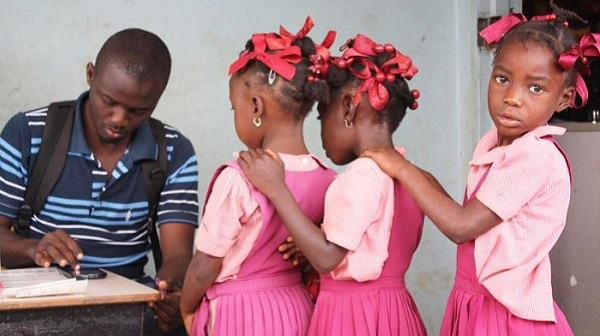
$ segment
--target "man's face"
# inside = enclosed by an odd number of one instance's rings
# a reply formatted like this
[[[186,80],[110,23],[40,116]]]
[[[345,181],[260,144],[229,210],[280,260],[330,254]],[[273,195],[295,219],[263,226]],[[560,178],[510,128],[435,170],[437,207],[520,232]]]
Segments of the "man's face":
[[[87,71],[87,80],[90,87],[90,92],[85,113],[86,137],[96,139],[105,144],[119,144],[130,141],[132,133],[144,122],[148,119],[156,106],[165,87],[164,80],[154,78],[138,79],[129,75],[123,68],[119,67],[118,63],[109,62],[100,69],[96,69],[92,64],[88,64]]]

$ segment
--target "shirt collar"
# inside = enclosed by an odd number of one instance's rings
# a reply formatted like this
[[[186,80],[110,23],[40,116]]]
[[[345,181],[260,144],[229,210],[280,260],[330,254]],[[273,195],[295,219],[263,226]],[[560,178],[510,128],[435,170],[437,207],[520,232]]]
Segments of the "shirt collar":
[[[146,159],[157,159],[158,153],[158,146],[156,141],[154,138],[149,122],[144,122],[134,133],[127,150],[128,151],[132,161],[136,161]],[[83,126],[83,103],[89,98],[89,91],[86,91],[79,96],[76,102],[75,118],[72,131],[71,139],[70,152],[77,153],[90,156],[91,152],[85,138]]]
[[[547,125],[542,125],[526,133],[522,136],[514,140],[510,145],[497,147],[498,139],[497,129],[494,125],[481,139],[476,148],[472,159],[469,164],[471,166],[487,165],[503,158],[507,152],[517,147],[528,146],[532,141],[536,141],[545,136],[552,135],[561,135],[565,133],[566,129],[562,127]]]

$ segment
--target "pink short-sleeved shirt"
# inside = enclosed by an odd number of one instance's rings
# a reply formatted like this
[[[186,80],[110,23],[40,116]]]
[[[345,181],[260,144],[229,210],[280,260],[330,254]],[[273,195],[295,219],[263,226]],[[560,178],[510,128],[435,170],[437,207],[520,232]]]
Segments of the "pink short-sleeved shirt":
[[[553,305],[549,253],[559,237],[565,225],[571,190],[569,170],[565,158],[552,141],[541,137],[548,135],[559,135],[565,132],[563,128],[545,125],[537,128],[525,134],[507,146],[497,147],[497,129],[493,128],[481,139],[476,148],[471,162],[468,180],[467,193],[471,193],[491,163],[491,169],[476,195],[477,199],[500,217],[504,221],[476,239],[474,255],[477,275],[481,284],[485,286],[493,296],[516,316],[530,320],[555,321]]]
[[[239,171],[230,167],[226,167],[215,180],[212,191],[207,201],[201,223],[196,233],[195,242],[196,249],[212,256],[223,258],[222,268],[215,282],[221,282],[236,277],[241,265],[252,249],[263,224],[258,202],[253,198],[247,182]],[[310,155],[292,155],[279,153],[287,171],[309,171],[320,168],[317,158]]]
[[[384,263],[388,257],[388,248],[394,212],[394,187],[393,180],[381,170],[373,160],[366,158],[359,158],[350,163],[346,170],[336,177],[326,193],[324,221],[321,227],[325,234],[327,240],[348,250],[347,254],[342,261],[331,273],[333,278],[339,280],[346,280],[367,281],[376,279],[380,276]],[[399,147],[398,151],[404,155],[404,150]]]

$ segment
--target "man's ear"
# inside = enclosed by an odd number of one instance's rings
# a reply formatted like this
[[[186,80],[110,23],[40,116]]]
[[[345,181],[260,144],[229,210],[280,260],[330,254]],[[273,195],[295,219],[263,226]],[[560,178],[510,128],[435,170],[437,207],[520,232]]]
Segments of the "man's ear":
[[[556,112],[561,112],[570,106],[571,102],[575,99],[576,95],[576,92],[574,87],[572,86],[568,86],[570,87],[565,88],[562,94],[557,107]]]
[[[86,66],[86,81],[89,86],[91,86],[94,79],[95,73],[95,69],[94,65],[90,62],[88,62]]]

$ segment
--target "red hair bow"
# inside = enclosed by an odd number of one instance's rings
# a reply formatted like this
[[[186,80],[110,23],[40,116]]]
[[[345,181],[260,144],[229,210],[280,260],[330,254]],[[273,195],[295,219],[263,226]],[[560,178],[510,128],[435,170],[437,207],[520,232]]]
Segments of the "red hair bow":
[[[377,111],[383,110],[389,101],[389,93],[387,89],[383,84],[386,80],[393,83],[397,74],[409,81],[419,70],[412,64],[412,60],[407,56],[402,54],[396,50],[394,46],[388,43],[384,45],[378,44],[364,35],[358,34],[352,42],[352,47],[346,49],[342,56],[335,62],[341,67],[347,67],[350,72],[358,78],[364,80],[358,89],[354,97],[354,104],[358,105],[362,99],[362,93],[366,92],[369,103]],[[380,68],[368,58],[384,52],[394,53],[395,56],[382,65]],[[364,68],[359,71],[349,66],[353,62],[361,62]],[[342,48],[348,47],[346,43]]]
[[[579,59],[581,66],[577,75],[575,86],[576,92],[581,98],[581,104],[577,105],[574,99],[571,103],[571,107],[578,108],[584,107],[588,99],[588,93],[586,85],[580,73],[590,76],[587,57],[600,57],[600,34],[588,33],[581,38],[580,42],[576,44],[560,55],[558,62],[562,69],[569,70],[573,68]]]
[[[504,35],[514,27],[519,24],[528,20],[523,14],[511,12],[503,17],[497,21],[491,24],[480,32],[480,36],[489,44],[497,43],[501,40]],[[547,15],[534,16],[531,20],[536,21],[551,21],[557,18],[555,14],[547,14]]]
[[[294,76],[296,68],[293,65],[301,61],[301,49],[297,46],[290,46],[291,43],[288,38],[284,38],[274,33],[268,34],[252,34],[252,42],[254,46],[254,51],[245,50],[235,62],[231,64],[228,71],[229,75],[233,74],[245,67],[249,61],[256,59],[264,64],[278,74],[287,80],[291,80]],[[271,53],[266,51],[274,51]]]
[[[306,37],[310,31],[314,27],[314,23],[311,16],[307,16],[304,23],[303,27],[294,35],[287,31],[281,24],[280,29],[280,35],[283,37],[288,38],[292,40],[292,42],[296,40],[296,39],[300,39]]]
[[[294,64],[301,62],[301,49],[297,46],[292,46],[293,42],[298,39],[306,37],[310,30],[315,26],[311,16],[308,16],[302,28],[294,35],[289,32],[282,26],[280,26],[280,33],[252,34],[253,51],[244,51],[237,60],[230,65],[228,73],[230,75],[235,73],[245,67],[249,61],[256,59],[284,78],[289,81],[294,77],[296,68]]]
[[[330,48],[334,41],[336,36],[336,31],[328,31],[328,32],[321,44],[315,44],[316,53],[310,56],[309,58],[312,64],[308,69],[314,74],[308,76],[308,81],[317,81],[322,78],[326,75],[329,68],[329,61],[331,56],[329,48]]]

